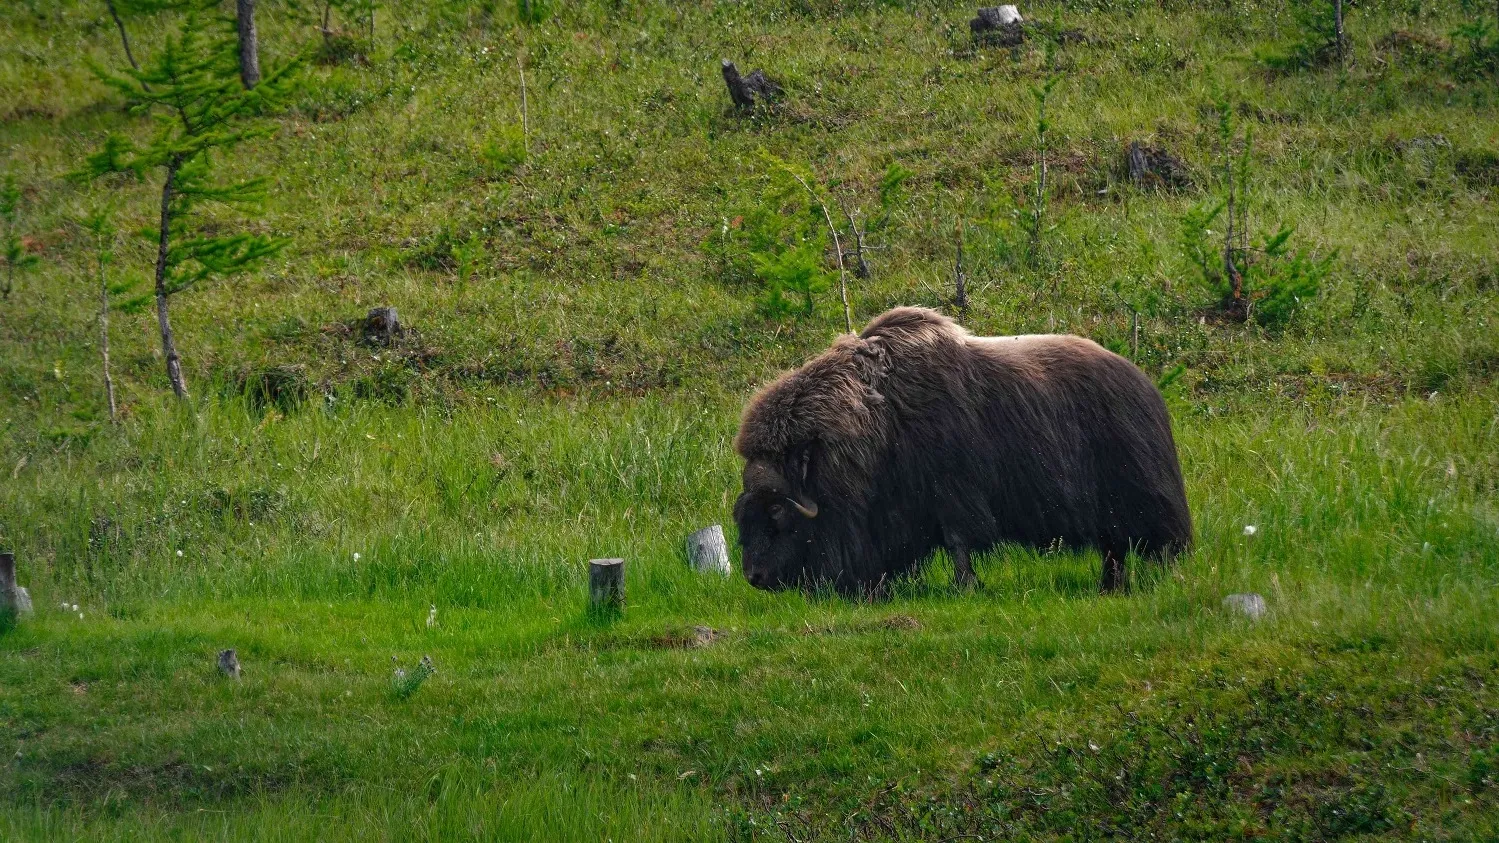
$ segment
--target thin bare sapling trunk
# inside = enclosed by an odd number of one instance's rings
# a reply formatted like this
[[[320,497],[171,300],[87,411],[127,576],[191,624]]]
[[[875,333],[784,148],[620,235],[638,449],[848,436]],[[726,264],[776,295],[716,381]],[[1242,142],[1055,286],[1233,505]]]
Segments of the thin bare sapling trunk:
[[[245,89],[253,89],[261,78],[258,56],[258,39],[254,16],[256,0],[236,0],[238,34],[239,42],[240,76]]]
[[[840,238],[827,206],[821,197],[801,175],[788,168],[788,172],[805,189],[821,210],[833,240],[834,250],[838,262],[840,295],[845,318],[846,332],[852,334],[851,311],[847,291],[846,272]]]
[[[131,48],[126,28],[113,0],[106,0],[107,7],[118,29],[122,42],[123,49],[133,69],[139,70],[139,65],[134,56]]]
[[[104,266],[104,257],[102,246],[97,256],[97,267],[100,302],[99,318],[100,326],[100,348],[102,361],[103,381],[105,386],[111,424],[117,422],[117,407],[114,386],[112,379],[109,355],[109,326],[110,293]]]
[[[960,314],[966,314],[969,304],[966,278],[963,266],[963,256],[964,242],[961,216],[955,223],[956,254],[954,275],[955,291],[954,303]]]
[[[1346,64],[1346,43],[1343,12],[1343,0],[1334,0],[1336,50],[1340,68]]]
[[[170,215],[175,179],[182,162],[174,158],[167,165],[162,191],[160,210],[160,226],[157,259],[155,269],[155,292],[158,324],[167,373],[175,395],[180,399],[187,399],[188,395],[181,369],[181,365],[169,319],[169,300],[171,292],[168,285],[168,259],[170,243]]]
[[[517,51],[517,62],[520,88],[522,112],[523,144],[523,150],[527,158],[529,158],[529,127],[527,90],[524,72],[523,54]]]

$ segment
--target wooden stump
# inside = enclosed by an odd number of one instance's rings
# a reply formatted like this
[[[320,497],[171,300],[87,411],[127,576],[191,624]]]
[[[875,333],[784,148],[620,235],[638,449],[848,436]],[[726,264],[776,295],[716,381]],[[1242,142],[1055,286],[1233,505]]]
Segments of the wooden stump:
[[[742,76],[733,62],[724,58],[721,62],[722,74],[735,106],[742,111],[752,111],[758,105],[768,106],[783,94],[782,88],[775,82],[766,76],[763,69],[756,69],[746,76]]]
[[[591,609],[622,608],[625,599],[624,576],[624,559],[618,558],[589,560],[589,604]]]
[[[14,553],[9,552],[0,553],[0,615],[18,616],[32,613],[32,604],[27,590],[16,585]]]
[[[686,541],[688,559],[693,568],[700,573],[717,573],[723,576],[730,576],[730,561],[726,539],[721,525],[715,524],[690,534]]]
[[[403,333],[403,328],[399,322],[397,310],[393,307],[378,307],[370,310],[362,327],[363,339],[369,344],[373,345],[390,346]]]
[[[232,648],[221,651],[218,655],[218,665],[219,669],[226,677],[239,680],[242,672],[235,649]]]

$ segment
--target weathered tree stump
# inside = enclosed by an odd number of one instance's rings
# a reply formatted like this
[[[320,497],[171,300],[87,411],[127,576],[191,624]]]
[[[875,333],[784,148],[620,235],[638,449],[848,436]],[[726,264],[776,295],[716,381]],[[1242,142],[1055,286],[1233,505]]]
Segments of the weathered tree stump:
[[[30,614],[33,609],[29,594],[25,588],[16,585],[14,553],[9,552],[0,553],[0,615],[20,616]]]
[[[1015,5],[1002,5],[995,7],[982,7],[977,10],[977,16],[970,20],[970,28],[975,40],[994,45],[1009,47],[1017,46],[1024,41],[1025,35],[1023,20]]]
[[[220,671],[227,677],[238,680],[241,676],[241,669],[235,649],[231,648],[221,651],[218,655],[217,663]]]
[[[399,321],[396,307],[378,307],[370,310],[362,326],[363,339],[369,344],[391,346],[404,330]]]
[[[693,568],[700,573],[717,573],[727,577],[730,573],[730,561],[726,539],[721,525],[715,524],[694,532],[688,536],[686,542],[688,559]]]
[[[762,69],[756,69],[747,76],[742,76],[733,62],[724,58],[721,63],[722,74],[734,104],[741,111],[752,111],[757,104],[768,107],[784,93],[780,85],[768,77]]]
[[[621,609],[625,600],[624,559],[618,558],[589,560],[589,579],[590,609]]]
[[[1259,593],[1237,593],[1226,596],[1223,601],[1224,608],[1233,611],[1237,611],[1252,620],[1260,620],[1268,611],[1265,599]]]
[[[1173,190],[1191,186],[1190,174],[1183,162],[1163,148],[1150,146],[1138,141],[1131,141],[1126,150],[1125,161],[1128,178],[1137,188],[1162,187]]]

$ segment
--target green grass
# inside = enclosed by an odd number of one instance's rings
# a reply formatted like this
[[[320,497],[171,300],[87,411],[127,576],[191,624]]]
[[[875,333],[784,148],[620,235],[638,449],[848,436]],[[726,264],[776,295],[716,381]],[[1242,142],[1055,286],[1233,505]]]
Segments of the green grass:
[[[148,316],[116,316],[113,340],[125,418],[106,423],[96,369],[86,240],[69,217],[112,200],[126,231],[149,222],[154,184],[77,185],[64,177],[108,130],[150,131],[91,80],[84,60],[123,63],[102,3],[21,4],[0,13],[0,156],[25,190],[25,231],[44,260],[0,307],[0,544],[16,552],[38,614],[0,633],[0,839],[705,839],[1492,838],[1499,834],[1499,624],[1499,330],[1495,153],[1499,96],[1455,60],[1377,46],[1395,29],[1444,38],[1462,17],[1455,5],[1361,3],[1349,19],[1356,62],[1346,73],[1269,74],[1249,57],[1294,36],[1280,4],[1221,8],[1047,3],[1024,12],[1087,36],[1054,52],[1051,223],[1038,261],[1015,258],[1008,218],[1031,178],[1031,87],[1048,73],[1042,45],[973,52],[961,3],[579,3],[523,29],[509,3],[382,9],[368,61],[310,66],[311,83],[272,138],[248,145],[227,169],[272,177],[272,205],[262,220],[225,213],[214,223],[291,236],[288,253],[258,274],[183,294],[173,308],[193,401],[170,400]],[[954,592],[945,559],[880,604],[757,590],[690,572],[681,545],[690,530],[729,521],[740,468],[729,443],[753,385],[826,345],[843,321],[833,294],[810,317],[768,321],[756,312],[757,287],[719,259],[724,224],[750,208],[767,174],[760,150],[811,167],[847,201],[868,207],[891,160],[917,174],[852,297],[856,322],[898,303],[949,305],[954,218],[967,218],[974,303],[964,322],[978,332],[1073,331],[1127,349],[1130,316],[1111,286],[1145,310],[1138,362],[1153,375],[1187,367],[1168,392],[1201,546],[1169,569],[1141,566],[1129,596],[1098,598],[1096,556],[1005,548],[979,562],[980,592]],[[1296,224],[1295,243],[1340,256],[1322,292],[1283,333],[1215,322],[1178,246],[1181,214],[1214,196],[1214,91],[1230,89],[1255,137],[1254,228]],[[1182,194],[1135,191],[1116,171],[1124,142],[1148,137],[1186,158],[1198,186]],[[780,112],[746,121],[732,115],[716,70],[720,55],[772,72],[789,90]],[[585,611],[587,558],[627,557],[627,609],[612,620]],[[377,304],[393,304],[417,332],[389,351],[358,345],[348,326]],[[268,62],[318,40],[279,3],[261,2]],[[405,700],[392,688],[392,657],[408,668],[426,654],[438,671]],[[1271,614],[1254,624],[1221,608],[1226,593],[1263,593]],[[517,159],[519,51],[529,81],[530,153]],[[476,278],[460,284],[451,248],[475,236],[482,247]],[[152,49],[172,17],[128,20],[138,54]],[[132,240],[119,248],[121,271],[145,274],[150,248]],[[269,407],[245,389],[268,374],[293,387]],[[220,678],[214,657],[237,648],[245,678]],[[698,624],[722,633],[708,647],[687,646]]]

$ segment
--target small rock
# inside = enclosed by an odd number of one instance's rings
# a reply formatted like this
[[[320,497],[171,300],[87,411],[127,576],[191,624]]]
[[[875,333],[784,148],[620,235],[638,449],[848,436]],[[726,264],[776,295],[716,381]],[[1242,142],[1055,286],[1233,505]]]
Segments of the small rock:
[[[698,625],[692,628],[694,639],[688,646],[699,647],[707,646],[711,644],[721,636],[721,633],[710,627]]]
[[[231,648],[221,651],[218,655],[217,663],[220,671],[227,677],[238,680],[241,676],[241,669],[235,649]]]
[[[897,614],[889,617],[880,622],[880,625],[886,629],[898,631],[913,631],[920,630],[922,626],[919,620],[909,615]]]
[[[1191,180],[1187,167],[1181,160],[1163,148],[1149,145],[1137,140],[1130,143],[1126,149],[1125,162],[1129,179],[1138,188],[1155,188],[1178,189],[1190,186]]]
[[[1237,611],[1253,620],[1259,620],[1268,613],[1267,605],[1263,597],[1257,593],[1235,593],[1225,597],[1222,604],[1225,609]]]
[[[1015,5],[1003,5],[995,7],[982,7],[977,10],[977,16],[969,21],[971,31],[976,40],[1008,47],[1018,46],[1024,41],[1025,33],[1022,18]]]

